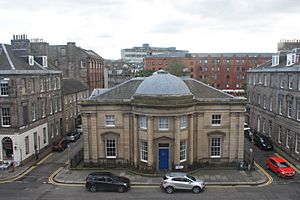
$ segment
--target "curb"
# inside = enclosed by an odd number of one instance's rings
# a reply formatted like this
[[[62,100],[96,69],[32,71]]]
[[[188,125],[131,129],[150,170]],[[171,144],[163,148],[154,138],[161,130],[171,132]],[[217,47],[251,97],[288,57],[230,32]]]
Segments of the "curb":
[[[268,182],[266,175],[259,170],[258,170],[264,177],[264,178],[258,181],[248,182],[206,182],[206,185],[209,186],[257,186],[262,185]],[[62,167],[51,175],[51,181],[49,181],[49,183],[56,184],[76,185],[80,185],[84,186],[86,182],[82,181],[69,181],[57,179],[56,176],[65,168],[63,167]],[[160,183],[152,183],[136,182],[132,182],[131,185],[134,186],[145,186],[143,187],[151,186],[160,187]]]

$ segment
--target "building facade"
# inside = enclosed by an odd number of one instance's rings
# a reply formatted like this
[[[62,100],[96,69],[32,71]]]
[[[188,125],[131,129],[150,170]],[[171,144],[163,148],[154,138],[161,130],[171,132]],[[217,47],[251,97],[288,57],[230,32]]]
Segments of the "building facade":
[[[86,50],[76,46],[75,42],[68,42],[67,45],[50,45],[48,48],[48,56],[60,70],[62,70],[64,78],[73,78],[78,80],[89,86],[90,93],[96,88],[104,88],[104,59],[92,50]]]
[[[80,107],[78,103],[82,100],[88,97],[90,93],[89,91],[89,87],[81,82],[75,79],[69,78],[70,79],[65,78],[63,79],[62,80],[63,88],[62,92],[63,96],[63,120],[64,132],[65,134],[69,132],[70,131],[74,131],[78,125],[81,125],[81,112]]]
[[[281,149],[296,159],[300,161],[300,134],[299,130],[300,120],[300,75],[299,48],[289,50],[282,50],[272,56],[272,60],[267,62],[259,67],[248,71],[248,84],[247,89],[248,101],[247,108],[249,115],[246,120],[254,130],[263,134],[270,136],[276,147]],[[282,43],[280,48],[283,48]]]
[[[61,138],[62,128],[62,107],[61,98],[62,100],[61,86],[62,72],[49,62],[46,55],[34,55],[34,52],[31,52],[31,44],[26,35],[14,35],[11,45],[3,44],[0,45],[0,161],[13,161],[16,166],[33,158],[36,153],[47,149],[52,142]]]
[[[84,140],[84,161],[86,165],[110,166],[114,164],[119,166],[123,164],[139,170],[154,171],[188,168],[202,163],[225,163],[238,162],[243,160],[244,144],[243,128],[244,124],[245,98],[234,97],[191,78],[182,79],[161,70],[146,78],[134,78],[113,88],[98,91],[98,95],[93,96],[81,102]]]
[[[188,69],[190,73],[190,77],[201,81],[207,84],[216,88],[224,90],[234,94],[235,91],[244,90],[246,89],[247,71],[249,69],[254,68],[263,63],[271,58],[271,54],[267,53],[225,53],[190,53],[192,54],[156,55],[158,56],[146,57],[144,60],[145,65],[145,69],[152,70],[167,69],[171,63],[175,61],[180,62]]]
[[[142,64],[143,63],[143,59],[148,56],[159,55],[157,54],[168,53],[172,54],[175,53],[188,53],[188,51],[186,50],[176,50],[176,47],[150,47],[150,45],[148,44],[143,44],[142,47],[137,47],[122,49],[121,52],[121,59],[126,61],[127,62],[135,63],[140,64],[138,63]]]

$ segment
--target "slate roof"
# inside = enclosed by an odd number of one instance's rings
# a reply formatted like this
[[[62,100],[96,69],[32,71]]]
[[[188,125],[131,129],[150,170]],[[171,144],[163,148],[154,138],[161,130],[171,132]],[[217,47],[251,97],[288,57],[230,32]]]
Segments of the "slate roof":
[[[103,103],[122,103],[126,102],[126,103],[130,102],[136,98],[141,98],[141,97],[146,99],[150,97],[155,99],[155,95],[148,96],[144,96],[136,95],[139,88],[147,78],[137,77],[139,78],[134,78],[123,83],[119,85],[102,92],[96,96],[92,96],[87,100],[92,101]],[[183,78],[181,83],[185,84],[188,91],[187,95],[191,96],[191,98],[198,102],[203,101],[202,102],[215,100],[222,101],[241,100],[241,98],[235,97],[205,84],[201,82],[191,78]],[[161,98],[162,97],[170,97],[170,94],[162,95],[158,94],[157,97]],[[177,95],[179,98],[186,95]],[[152,85],[154,87],[157,85]],[[162,83],[162,87],[164,86]]]
[[[11,45],[4,44],[0,44],[0,73],[18,74],[23,73],[50,73],[48,72],[55,73],[62,73],[50,62],[48,62],[48,64],[47,68],[44,67],[37,62],[35,60],[34,65],[31,66],[25,58],[29,55],[24,54],[23,56],[18,55],[18,54],[19,53],[12,49]]]
[[[62,81],[63,86],[62,91],[63,95],[66,95],[75,93],[83,91],[89,90],[89,87],[87,85],[76,79],[70,78],[66,78],[62,79]]]

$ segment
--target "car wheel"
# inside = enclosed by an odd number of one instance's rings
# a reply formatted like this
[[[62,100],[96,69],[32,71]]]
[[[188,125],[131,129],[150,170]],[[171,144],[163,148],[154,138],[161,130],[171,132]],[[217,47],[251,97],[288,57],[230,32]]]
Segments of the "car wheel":
[[[166,192],[169,194],[173,193],[174,189],[172,186],[168,186],[166,189]]]
[[[281,176],[280,172],[277,172],[278,177],[282,177]]]
[[[201,188],[196,186],[197,187],[193,187],[192,192],[196,194],[200,193],[201,192]]]
[[[123,193],[125,191],[125,187],[123,186],[118,186],[117,190],[119,193]]]
[[[89,190],[92,192],[96,192],[97,191],[96,186],[92,185]]]

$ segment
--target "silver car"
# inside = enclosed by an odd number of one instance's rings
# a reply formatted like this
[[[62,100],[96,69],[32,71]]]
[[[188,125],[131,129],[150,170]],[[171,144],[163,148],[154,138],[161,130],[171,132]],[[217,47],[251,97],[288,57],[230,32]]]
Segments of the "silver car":
[[[176,190],[190,190],[194,193],[199,193],[203,191],[205,187],[205,182],[202,180],[196,179],[196,178],[185,173],[177,172],[172,172],[164,175],[161,183],[161,187],[169,194],[173,193],[175,189]]]

